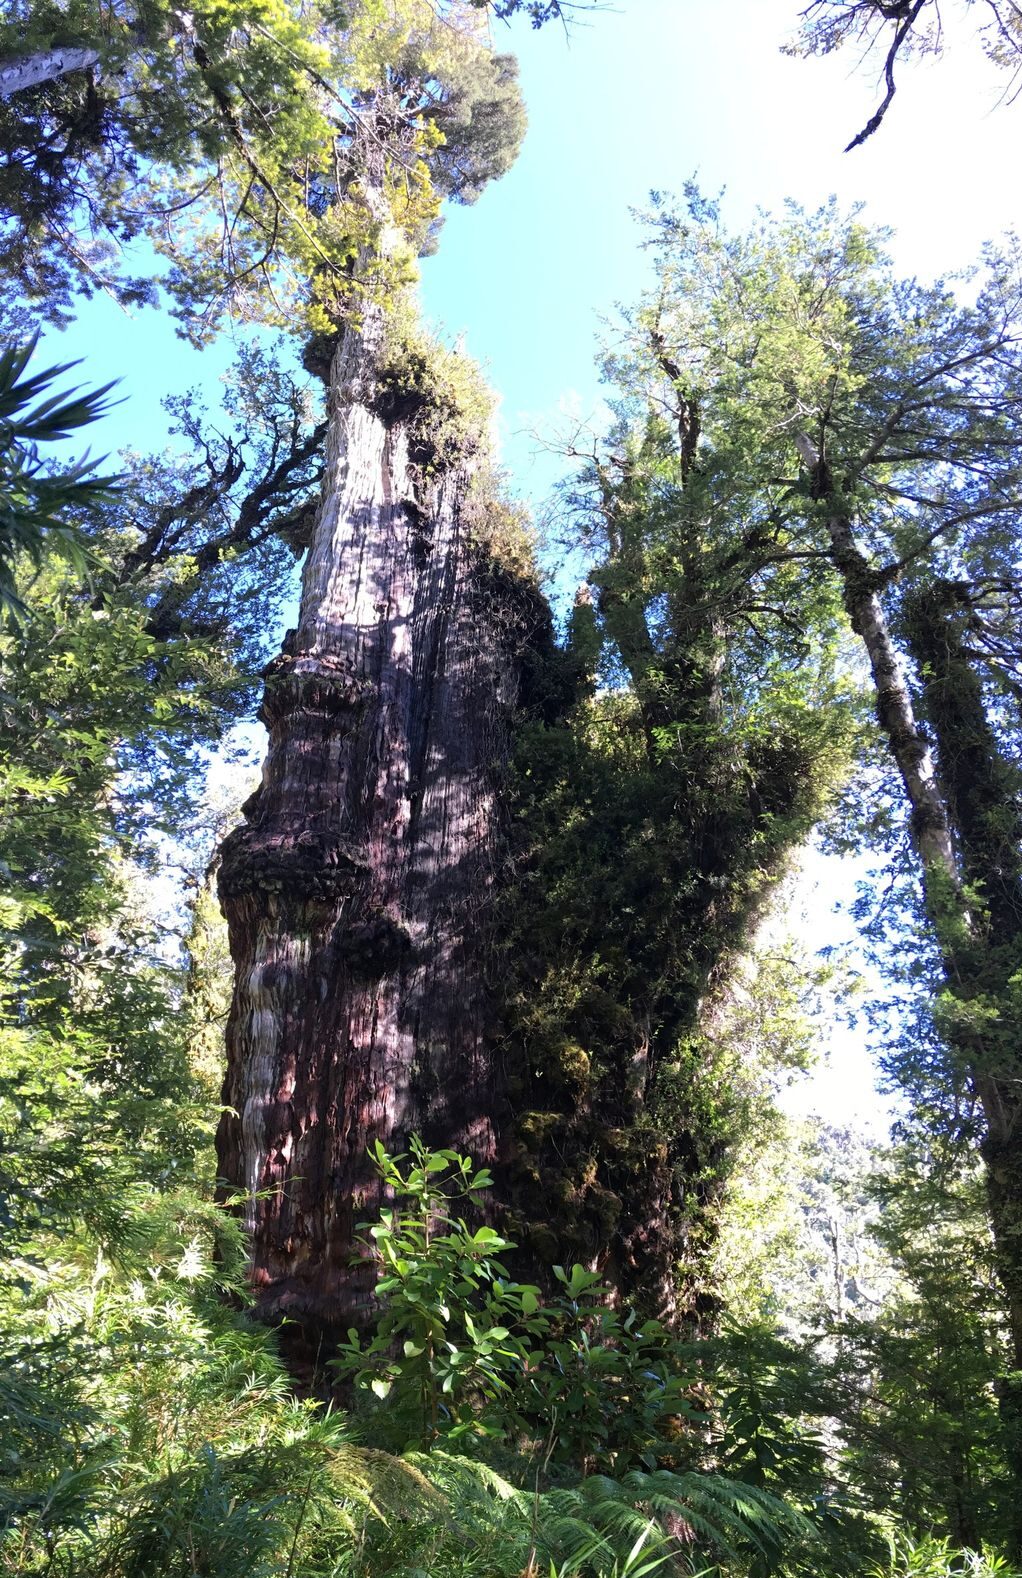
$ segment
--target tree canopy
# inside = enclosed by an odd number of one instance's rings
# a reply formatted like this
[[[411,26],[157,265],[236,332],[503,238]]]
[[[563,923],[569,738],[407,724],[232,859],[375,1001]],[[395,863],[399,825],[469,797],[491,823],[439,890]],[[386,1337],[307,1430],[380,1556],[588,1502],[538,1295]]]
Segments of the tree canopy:
[[[13,0],[0,23],[0,272],[11,287],[3,323],[67,322],[99,288],[126,304],[169,298],[180,331],[201,345],[233,317],[276,330],[242,344],[218,410],[200,394],[167,398],[173,448],[60,459],[117,400],[14,334],[0,359],[0,1573],[29,1578],[648,1578],[1018,1578],[1022,1535],[1022,1079],[1017,1040],[1022,920],[1019,556],[1022,458],[1022,252],[1009,237],[964,281],[906,279],[859,210],[789,208],[736,231],[694,183],[642,216],[650,286],[614,323],[600,357],[610,414],[569,431],[550,531],[582,582],[558,619],[526,518],[493,464],[494,402],[471,360],[426,330],[413,307],[415,258],[434,247],[445,201],[471,203],[512,164],[526,127],[516,65],[491,23],[572,21],[562,0]],[[845,1012],[841,970],[785,927],[793,872],[811,838],[880,861],[861,904],[886,991],[860,1010],[901,1103],[889,1142],[783,1115],[776,1092],[812,1060],[826,1018]],[[943,46],[937,0],[813,0],[801,17],[805,52],[865,43],[883,56],[887,96],[856,143],[880,126],[906,55]],[[987,52],[1013,67],[1019,13],[995,0],[983,11]],[[259,696],[270,749],[256,788],[246,742]]]
[[[0,28],[0,59],[7,62],[0,118],[0,210],[4,217],[2,266],[30,301],[49,316],[66,316],[73,293],[107,288],[125,302],[151,300],[158,281],[169,292],[186,331],[201,339],[225,313],[288,322],[294,309],[315,301],[312,279],[343,280],[367,230],[380,221],[358,198],[355,144],[368,138],[384,159],[398,219],[415,248],[425,243],[443,197],[469,202],[512,162],[525,129],[514,60],[488,49],[482,9],[456,3],[435,7],[426,0],[365,0],[343,9],[271,3],[199,6],[186,13],[170,5],[51,7],[30,2],[10,10]],[[131,245],[144,234],[148,249]]]

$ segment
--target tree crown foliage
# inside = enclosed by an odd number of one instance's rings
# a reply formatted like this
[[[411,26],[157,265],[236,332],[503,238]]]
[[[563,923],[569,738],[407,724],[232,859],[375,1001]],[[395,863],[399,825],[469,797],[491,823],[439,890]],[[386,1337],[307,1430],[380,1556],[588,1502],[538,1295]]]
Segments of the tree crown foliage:
[[[0,263],[38,308],[60,319],[75,291],[110,290],[126,303],[151,300],[157,279],[170,293],[185,331],[200,339],[227,313],[289,324],[296,306],[341,293],[359,249],[377,233],[384,216],[365,183],[368,174],[414,254],[435,228],[442,198],[469,202],[513,161],[525,127],[514,59],[489,49],[482,9],[456,0],[359,0],[343,7],[295,5],[285,0],[201,4],[184,13],[170,4],[53,6],[20,0],[0,27],[0,59],[31,59],[73,41],[96,56],[91,66],[21,87],[0,102],[0,209],[5,217]],[[136,267],[131,242],[144,233],[158,255]]]

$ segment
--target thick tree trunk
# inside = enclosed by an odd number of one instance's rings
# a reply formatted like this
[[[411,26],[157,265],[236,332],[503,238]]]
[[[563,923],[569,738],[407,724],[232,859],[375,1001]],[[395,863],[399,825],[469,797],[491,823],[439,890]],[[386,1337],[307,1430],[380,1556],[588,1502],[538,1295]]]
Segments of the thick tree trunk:
[[[0,99],[8,99],[17,93],[74,72],[87,70],[97,65],[101,56],[95,49],[79,46],[63,46],[37,52],[28,56],[0,59]]]
[[[498,837],[494,811],[495,779],[506,751],[512,668],[479,585],[479,556],[468,541],[461,511],[466,478],[454,473],[426,486],[409,456],[409,413],[389,416],[375,396],[371,339],[349,327],[343,335],[332,369],[324,494],[305,572],[299,624],[268,671],[261,713],[271,736],[262,785],[246,808],[246,822],[225,841],[219,882],[237,974],[229,1026],[225,1116],[218,1137],[220,1174],[245,1195],[257,1307],[265,1318],[294,1317],[320,1331],[361,1321],[372,1304],[373,1271],[368,1259],[353,1267],[358,1224],[375,1206],[379,1189],[365,1149],[374,1140],[400,1148],[411,1133],[492,1160],[500,1078],[487,1040],[489,1014],[482,976]]]

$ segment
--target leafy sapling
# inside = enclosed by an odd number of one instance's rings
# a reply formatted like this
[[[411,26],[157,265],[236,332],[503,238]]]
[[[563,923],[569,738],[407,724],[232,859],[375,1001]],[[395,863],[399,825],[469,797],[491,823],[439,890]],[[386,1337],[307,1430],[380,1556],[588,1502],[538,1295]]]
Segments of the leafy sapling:
[[[396,1204],[373,1225],[360,1223],[361,1243],[377,1260],[381,1275],[376,1287],[382,1306],[379,1322],[367,1340],[352,1328],[333,1363],[340,1376],[352,1378],[355,1388],[384,1401],[403,1445],[420,1444],[428,1449],[438,1438],[490,1433],[486,1408],[505,1392],[524,1367],[530,1333],[538,1326],[539,1289],[512,1281],[499,1256],[514,1245],[485,1223],[473,1229],[454,1209],[456,1202],[477,1207],[492,1180],[489,1172],[451,1150],[432,1151],[414,1136],[408,1154],[391,1157],[378,1140],[370,1151],[375,1167]]]

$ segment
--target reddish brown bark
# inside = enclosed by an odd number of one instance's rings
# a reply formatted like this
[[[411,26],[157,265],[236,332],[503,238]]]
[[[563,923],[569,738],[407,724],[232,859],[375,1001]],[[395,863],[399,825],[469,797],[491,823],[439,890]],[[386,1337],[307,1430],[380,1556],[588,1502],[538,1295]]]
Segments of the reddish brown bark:
[[[305,572],[299,625],[267,672],[262,712],[270,737],[262,784],[223,849],[220,888],[237,973],[228,1033],[227,1111],[218,1135],[219,1169],[227,1184],[244,1192],[258,1311],[266,1318],[290,1316],[319,1330],[358,1322],[372,1302],[372,1268],[351,1263],[357,1224],[372,1211],[378,1188],[365,1148],[373,1139],[399,1148],[412,1132],[485,1159],[494,1157],[498,1077],[487,1047],[488,1008],[481,975],[496,854],[495,779],[506,751],[512,670],[463,518],[465,475],[454,472],[426,484],[409,455],[410,412],[388,419],[373,387],[371,343],[349,328],[334,357],[323,499]]]

